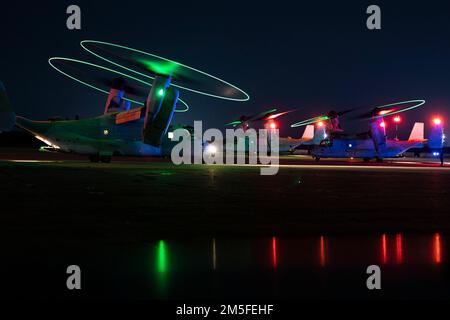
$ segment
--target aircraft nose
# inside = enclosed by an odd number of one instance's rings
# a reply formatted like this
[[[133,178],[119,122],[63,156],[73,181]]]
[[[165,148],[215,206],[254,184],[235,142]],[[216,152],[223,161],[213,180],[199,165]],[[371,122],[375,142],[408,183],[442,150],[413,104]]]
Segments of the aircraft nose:
[[[16,124],[23,129],[32,133],[36,135],[45,135],[49,130],[52,124],[48,121],[35,121],[31,120],[18,116],[17,116],[16,120]]]

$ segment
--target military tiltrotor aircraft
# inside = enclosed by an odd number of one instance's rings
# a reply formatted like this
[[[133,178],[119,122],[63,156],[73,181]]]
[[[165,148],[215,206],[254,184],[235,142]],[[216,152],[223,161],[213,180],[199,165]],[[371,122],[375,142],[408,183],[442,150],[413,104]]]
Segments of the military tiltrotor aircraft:
[[[279,129],[279,123],[275,120],[280,117],[297,110],[280,111],[275,108],[251,115],[242,115],[237,119],[233,121],[225,124],[228,126],[232,126],[241,128],[245,131],[252,127],[253,124],[257,122],[264,122],[264,128],[269,131]],[[283,137],[279,137],[279,153],[292,153],[297,148],[301,145],[307,145],[311,144],[314,136],[314,125],[307,125],[301,138]]]
[[[424,139],[424,123],[416,122],[408,140],[404,141],[396,139],[388,139],[386,133],[386,123],[384,118],[415,108],[424,104],[425,100],[411,100],[382,106],[373,109],[369,112],[359,116],[358,118],[367,120],[369,124],[369,130],[365,132],[354,134],[349,134],[342,129],[340,123],[340,116],[352,111],[354,111],[354,109],[341,112],[331,111],[327,114],[305,120],[291,125],[291,127],[297,127],[314,124],[315,126],[315,133],[309,151],[313,158],[318,161],[322,158],[360,158],[366,161],[373,159],[380,162],[385,158],[392,158],[400,155],[413,148],[423,148],[426,144],[434,149],[442,149],[444,141],[443,126],[442,122],[435,121],[429,139]],[[400,106],[414,104],[413,106],[401,108]]]
[[[123,78],[114,79],[107,101],[104,114],[97,117],[79,120],[43,121],[37,121],[14,115],[3,86],[1,86],[3,99],[0,107],[3,112],[1,123],[1,130],[8,130],[14,124],[28,132],[49,146],[46,150],[90,155],[91,162],[111,162],[111,155],[154,156],[160,156],[170,152],[171,141],[166,134],[175,109],[179,91],[170,86],[170,77],[157,76],[149,93],[146,106],[127,110],[123,99],[125,91]]]
[[[4,86],[0,83],[0,132],[10,130],[16,125],[28,132],[46,144],[48,150],[89,155],[91,162],[110,162],[113,155],[147,156],[157,156],[168,155],[174,144],[171,140],[170,133],[171,121],[181,100],[179,96],[179,88],[205,95],[235,101],[245,101],[249,98],[245,92],[226,82],[203,72],[170,60],[148,53],[119,45],[93,40],[81,41],[81,46],[93,55],[128,71],[124,73],[88,62],[67,58],[49,58],[49,64],[59,72],[76,81],[108,95],[103,115],[91,118],[78,120],[44,121],[35,121],[16,115],[12,108]],[[199,83],[209,78],[226,86],[225,90],[221,87],[219,92],[233,92],[234,96],[222,96],[186,87],[186,83]],[[93,68],[115,74],[112,82],[104,78],[92,77],[88,80],[79,78],[79,66]],[[144,91],[134,86],[128,85],[126,79],[138,82],[145,87]],[[131,102],[141,105],[131,109]],[[109,53],[112,57],[105,58],[105,52]],[[152,79],[151,83],[141,79],[143,78]],[[146,102],[137,101],[138,97]],[[138,76],[130,76],[131,72]],[[78,76],[73,75],[74,69]],[[113,49],[118,51],[111,54]]]

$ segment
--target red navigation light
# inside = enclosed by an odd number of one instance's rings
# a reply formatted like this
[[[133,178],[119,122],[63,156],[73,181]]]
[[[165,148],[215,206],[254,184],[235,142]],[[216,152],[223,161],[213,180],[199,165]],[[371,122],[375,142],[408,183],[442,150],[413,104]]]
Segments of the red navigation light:
[[[394,122],[398,124],[399,123],[400,123],[402,119],[401,118],[400,116],[395,116],[393,119]]]
[[[272,120],[265,122],[264,127],[269,130],[273,130],[278,129],[278,123],[276,121]]]
[[[385,122],[383,121],[378,125],[382,128],[385,128],[386,126]]]
[[[319,128],[324,126],[324,122],[323,121],[319,121],[318,123],[317,121],[317,127],[319,127]]]
[[[436,125],[441,125],[442,123],[442,122],[441,118],[437,117],[433,119],[433,123]]]

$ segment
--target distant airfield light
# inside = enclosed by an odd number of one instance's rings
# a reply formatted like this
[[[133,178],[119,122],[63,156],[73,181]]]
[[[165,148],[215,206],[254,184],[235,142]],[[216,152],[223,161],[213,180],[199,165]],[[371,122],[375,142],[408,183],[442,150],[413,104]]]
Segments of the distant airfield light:
[[[442,122],[441,118],[437,117],[433,119],[433,123],[436,125],[441,125],[442,123]]]
[[[395,116],[393,119],[393,120],[396,124],[400,123],[402,119],[401,118],[400,116]]]
[[[352,144],[349,144],[348,147],[351,148],[352,148]]]
[[[103,133],[105,136],[109,135],[109,130],[105,129],[104,131],[103,129]]]
[[[168,132],[168,137],[171,141],[174,137],[174,133],[172,132]]]
[[[437,157],[438,156],[441,154],[438,152],[433,152],[433,156]]]

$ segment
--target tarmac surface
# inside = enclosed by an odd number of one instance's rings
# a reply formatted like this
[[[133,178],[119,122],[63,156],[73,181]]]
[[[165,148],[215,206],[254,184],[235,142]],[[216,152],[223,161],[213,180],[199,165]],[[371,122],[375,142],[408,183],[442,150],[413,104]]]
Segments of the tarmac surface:
[[[305,156],[282,156],[279,172],[274,176],[261,176],[259,166],[215,165],[173,165],[168,159],[148,158],[115,158],[111,164],[91,163],[82,156],[51,154],[25,149],[1,149],[0,154],[0,190],[3,205],[0,223],[3,235],[19,240],[32,238],[36,241],[88,242],[92,240],[119,243],[140,242],[160,236],[205,235],[241,235],[246,236],[316,234],[324,232],[342,234],[395,231],[420,232],[450,231],[450,167],[441,168],[435,160],[398,159],[381,163],[365,163],[360,161],[322,160],[316,163]]]
[[[450,168],[440,168],[435,160],[398,159],[381,163],[334,160],[315,162],[304,156],[282,156],[278,175],[260,176],[260,166],[214,165],[173,165],[169,159],[147,158],[114,158],[112,164],[90,163],[82,156],[43,153],[28,149],[0,148],[0,190],[2,207],[0,217],[2,292],[6,298],[59,299],[148,299],[152,300],[227,299],[325,299],[411,299],[449,298],[448,237],[450,226]],[[366,289],[366,267],[375,263],[383,267],[383,290],[376,294]],[[66,289],[66,267],[73,264],[82,267],[82,290],[75,293]],[[30,269],[34,280],[30,286]]]

